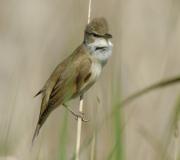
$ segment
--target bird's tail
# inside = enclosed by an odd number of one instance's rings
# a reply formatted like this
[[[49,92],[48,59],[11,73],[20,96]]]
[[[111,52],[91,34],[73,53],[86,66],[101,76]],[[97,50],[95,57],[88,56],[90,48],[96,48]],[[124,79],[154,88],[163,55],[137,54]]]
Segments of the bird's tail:
[[[38,122],[33,136],[32,143],[32,145],[35,139],[38,135],[41,128],[48,116],[52,110],[51,107],[47,107],[47,109],[41,114],[40,114]]]
[[[41,127],[42,126],[38,123],[35,130],[32,140],[32,144],[33,144],[35,139],[38,135]]]
[[[53,110],[54,109],[56,108],[51,107],[47,107],[43,113],[41,114],[40,114],[39,118],[38,123],[35,130],[32,141],[32,145],[35,139],[38,135],[41,128],[46,120],[48,116]]]

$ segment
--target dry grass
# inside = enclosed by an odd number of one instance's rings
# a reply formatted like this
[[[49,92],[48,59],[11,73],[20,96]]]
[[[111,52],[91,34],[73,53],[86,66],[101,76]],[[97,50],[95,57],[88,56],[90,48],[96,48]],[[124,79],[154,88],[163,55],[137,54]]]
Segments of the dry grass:
[[[86,117],[91,121],[82,125],[82,143],[80,153],[80,159],[86,160],[90,159],[101,160],[155,160],[165,159],[179,160],[180,156],[179,149],[180,145],[179,128],[179,103],[177,100],[180,88],[179,84],[151,92],[134,101],[114,114],[98,131],[98,125],[103,121],[105,117],[109,116],[115,108],[121,106],[121,100],[149,85],[180,74],[180,44],[180,4],[178,0],[150,0],[146,1],[142,0],[132,1],[106,0],[108,1],[94,1],[92,4],[92,17],[101,16],[106,17],[110,25],[110,30],[113,36],[114,50],[113,55],[105,68],[102,76],[92,89],[85,95],[84,102],[84,106]],[[0,7],[0,86],[1,90],[0,95],[0,159],[15,160],[61,160],[74,158],[76,138],[76,125],[77,123],[71,115],[67,114],[63,107],[59,107],[56,111],[52,113],[47,122],[42,129],[38,138],[31,151],[29,151],[31,141],[40,107],[40,98],[34,99],[33,96],[42,86],[56,65],[72,52],[81,42],[83,37],[83,30],[87,22],[88,1],[81,0],[77,1],[71,0],[65,1],[51,0],[53,1],[21,0],[14,1],[6,0],[0,0]],[[78,110],[78,99],[70,102],[74,110]],[[94,140],[92,135],[96,135]],[[99,102],[96,101],[99,96]]]

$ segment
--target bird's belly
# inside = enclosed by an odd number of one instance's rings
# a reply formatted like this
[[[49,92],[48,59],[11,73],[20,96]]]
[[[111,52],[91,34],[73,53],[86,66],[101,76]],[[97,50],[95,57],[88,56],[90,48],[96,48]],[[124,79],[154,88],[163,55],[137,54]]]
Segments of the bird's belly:
[[[79,94],[77,95],[81,95],[85,93],[96,81],[100,75],[102,70],[102,68],[101,64],[97,63],[99,62],[96,62],[92,63],[92,65],[90,71],[91,76],[89,78],[84,84],[81,88]]]
[[[96,62],[94,62],[93,64],[92,62],[91,71],[91,77],[90,77],[88,82],[86,83],[94,83],[100,75],[102,70],[102,67],[100,63]]]

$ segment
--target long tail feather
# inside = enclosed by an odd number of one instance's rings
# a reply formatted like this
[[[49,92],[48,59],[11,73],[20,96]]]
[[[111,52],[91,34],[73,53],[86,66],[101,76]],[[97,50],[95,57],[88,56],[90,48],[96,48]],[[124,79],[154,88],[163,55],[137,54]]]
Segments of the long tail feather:
[[[35,139],[38,135],[41,127],[42,126],[38,123],[35,130],[32,140],[32,144],[33,144]]]
[[[32,145],[35,139],[38,135],[41,128],[46,120],[48,116],[55,108],[48,106],[50,107],[47,107],[45,111],[39,116],[38,124],[37,125],[33,136],[32,143]]]

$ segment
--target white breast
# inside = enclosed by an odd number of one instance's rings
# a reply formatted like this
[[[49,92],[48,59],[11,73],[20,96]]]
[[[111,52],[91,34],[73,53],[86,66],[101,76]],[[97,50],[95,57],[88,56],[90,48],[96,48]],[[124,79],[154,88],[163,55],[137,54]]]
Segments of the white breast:
[[[94,42],[87,45],[88,49],[89,48],[91,55],[97,59],[103,64],[105,64],[109,58],[111,56],[112,52],[113,45],[110,40],[107,40],[103,38],[96,38]],[[96,50],[97,47],[104,47],[104,49]]]
[[[101,64],[97,62],[93,62],[91,68],[91,74],[90,81],[96,81],[96,79],[100,76],[102,69],[102,65]]]
[[[95,83],[97,79],[100,75],[102,70],[102,65],[96,61],[97,62],[93,62],[90,70],[91,75],[89,79],[82,87],[80,93],[84,93],[86,91]]]

